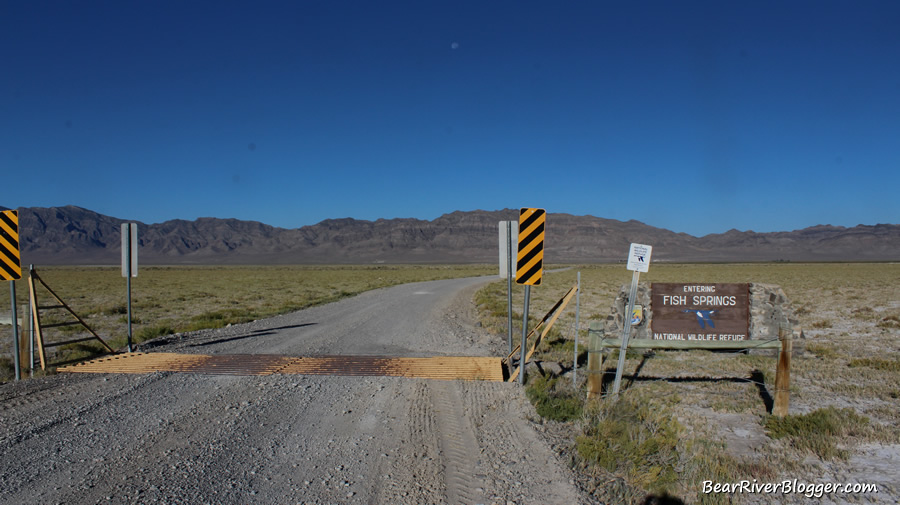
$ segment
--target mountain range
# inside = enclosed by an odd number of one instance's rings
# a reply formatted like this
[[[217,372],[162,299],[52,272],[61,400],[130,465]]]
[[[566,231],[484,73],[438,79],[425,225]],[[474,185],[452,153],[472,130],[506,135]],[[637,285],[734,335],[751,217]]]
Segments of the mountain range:
[[[138,223],[140,264],[341,264],[390,263],[492,263],[498,261],[498,221],[518,219],[518,209],[492,211],[455,211],[430,221],[410,218],[368,220],[332,219],[294,229],[274,227],[259,222],[204,217],[193,221],[173,220],[157,224]],[[653,262],[834,261],[900,261],[900,224],[859,225],[851,228],[823,225],[793,231],[761,233],[734,230],[699,237],[658,228],[634,220],[625,222],[590,216],[549,213],[546,220],[545,259],[546,263],[592,263],[625,261],[631,242],[653,245]],[[119,264],[121,224],[127,220],[106,216],[78,206],[18,208],[22,264]]]

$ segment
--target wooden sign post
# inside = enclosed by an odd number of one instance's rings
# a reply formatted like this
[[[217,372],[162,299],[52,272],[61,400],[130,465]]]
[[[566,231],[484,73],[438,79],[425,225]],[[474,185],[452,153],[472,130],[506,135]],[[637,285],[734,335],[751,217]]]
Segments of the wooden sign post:
[[[781,342],[781,350],[779,354],[775,380],[775,392],[772,413],[778,417],[783,417],[787,415],[789,410],[790,378],[790,365],[792,349],[792,333],[782,328],[779,332],[779,338]]]

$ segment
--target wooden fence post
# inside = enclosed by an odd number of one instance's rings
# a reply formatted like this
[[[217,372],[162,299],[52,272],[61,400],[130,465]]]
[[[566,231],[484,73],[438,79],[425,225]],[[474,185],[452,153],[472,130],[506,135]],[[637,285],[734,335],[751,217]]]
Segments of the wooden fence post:
[[[779,353],[775,382],[775,392],[773,409],[772,414],[778,417],[783,417],[788,414],[789,406],[790,382],[790,365],[792,350],[792,332],[781,328],[779,331],[779,337],[781,341],[781,349]]]
[[[587,380],[588,388],[587,395],[587,399],[598,398],[601,396],[603,371],[602,370],[602,357],[603,349],[600,343],[602,334],[600,330],[591,328],[589,331],[590,338],[589,342]]]

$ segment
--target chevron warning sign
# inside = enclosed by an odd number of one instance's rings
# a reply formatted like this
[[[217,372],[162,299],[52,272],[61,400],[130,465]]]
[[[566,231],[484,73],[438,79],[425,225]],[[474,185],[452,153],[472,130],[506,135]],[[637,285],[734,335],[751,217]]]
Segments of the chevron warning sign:
[[[18,219],[17,211],[13,210],[0,211],[0,280],[14,280],[21,279],[21,266],[19,246]]]
[[[520,208],[516,280],[517,284],[532,285],[540,285],[542,278],[544,239],[546,213],[544,209],[532,208]]]

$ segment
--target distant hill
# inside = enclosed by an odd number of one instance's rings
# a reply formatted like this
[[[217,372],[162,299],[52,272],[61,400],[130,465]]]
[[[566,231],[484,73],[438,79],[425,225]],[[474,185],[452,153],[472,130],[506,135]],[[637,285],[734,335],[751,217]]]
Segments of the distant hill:
[[[494,211],[451,212],[431,221],[410,218],[370,221],[351,219],[331,219],[297,229],[284,229],[257,222],[232,219],[202,218],[194,221],[174,220],[158,224],[139,224],[140,256],[141,264],[310,264],[337,263],[492,263],[498,260],[498,221],[518,219],[517,209]],[[616,262],[624,260],[631,241],[654,245],[653,260],[680,262],[790,261],[871,261],[900,260],[900,224],[859,225],[855,227],[817,226],[789,232],[760,233],[735,231],[698,237],[653,227],[634,220],[626,222],[595,217],[550,213],[547,218],[545,261],[554,263]],[[74,206],[43,208],[20,208],[20,238],[23,264],[118,264],[120,260],[120,224],[126,221]]]

